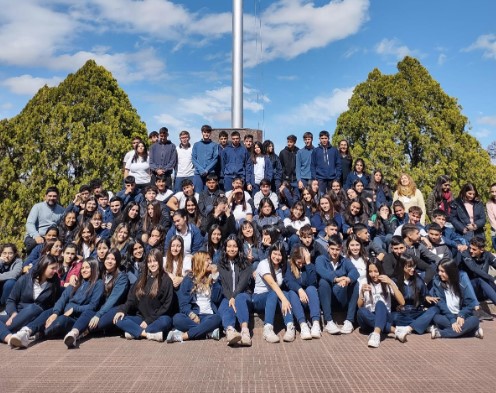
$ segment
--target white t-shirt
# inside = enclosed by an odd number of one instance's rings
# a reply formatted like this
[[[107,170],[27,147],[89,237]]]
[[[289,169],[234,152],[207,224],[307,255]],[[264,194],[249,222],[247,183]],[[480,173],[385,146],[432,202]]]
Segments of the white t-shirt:
[[[307,225],[311,225],[310,221],[308,217],[304,216],[302,220],[294,221],[290,221],[292,220],[288,217],[283,220],[284,226],[287,227],[291,226],[292,227],[296,230],[300,230],[303,226]]]
[[[128,160],[126,164],[126,168],[129,172],[129,176],[134,176],[137,184],[146,184],[151,182],[150,168],[149,163],[149,155],[145,161],[142,157],[137,157],[137,159],[134,163],[133,160],[134,156]]]
[[[134,149],[129,151],[125,154],[123,161],[124,164],[126,165],[129,159],[133,157],[135,153],[135,150]]]
[[[272,289],[266,282],[263,277],[263,276],[267,274],[271,274],[269,263],[268,259],[263,259],[259,264],[256,270],[255,286],[254,291],[255,294],[260,294],[268,292]],[[278,268],[280,269],[275,270],[277,284],[280,286],[282,285],[283,281],[282,269]]]
[[[246,219],[247,214],[252,214],[252,208],[250,204],[246,202],[246,210],[243,210],[243,205],[240,204],[236,205],[232,213],[235,219],[238,224],[241,219]]]
[[[364,305],[369,311],[374,312],[375,310],[375,306],[378,301],[382,301],[386,306],[388,311],[391,312],[391,299],[394,293],[391,287],[387,285],[389,295],[386,299],[383,293],[381,283],[374,284],[368,284],[372,287],[371,291],[366,291],[364,294]],[[360,291],[364,284],[367,284],[367,279],[365,278],[360,281]]]
[[[262,156],[258,156],[260,157],[256,157],[256,162],[253,167],[254,168],[254,172],[255,184],[260,184],[261,180],[264,178],[265,166],[265,158]]]
[[[190,177],[194,175],[194,167],[192,161],[192,147],[190,144],[190,148],[186,148],[179,146],[176,147],[178,157],[177,158],[177,166],[176,177]]]
[[[455,294],[452,290],[452,288],[448,288],[450,289],[444,290],[444,292],[446,297],[446,301],[448,308],[453,315],[458,315],[458,314],[460,310],[460,298],[457,296]]]
[[[214,312],[211,306],[211,295],[212,294],[208,293],[199,292],[196,296],[196,302],[199,308],[199,314],[213,314]]]
[[[160,201],[164,201],[169,198],[169,197],[173,195],[173,194],[172,190],[168,189],[163,193],[160,193],[160,192],[157,194],[156,199]]]
[[[173,195],[173,196],[178,200],[179,208],[184,209],[185,207],[186,200],[187,196],[181,191],[177,193]],[[195,198],[198,203],[199,200],[199,194],[195,192],[194,195]]]
[[[191,257],[190,255],[185,255],[183,259],[183,263],[181,275],[183,277],[185,277],[189,271],[191,271],[192,268]],[[174,261],[173,262],[173,269],[172,274],[176,276],[178,275],[177,269],[178,265],[178,261],[176,260]],[[167,258],[163,256],[163,265],[164,269],[165,269],[167,262]]]
[[[33,299],[36,300],[39,296],[46,288],[48,284],[48,282],[46,281],[42,284],[40,285],[38,280],[36,279],[33,284]]]
[[[366,278],[367,270],[365,261],[360,257],[357,259],[353,259],[355,258],[351,257],[349,258],[358,271],[360,276],[359,277],[358,281],[360,282],[362,280]]]

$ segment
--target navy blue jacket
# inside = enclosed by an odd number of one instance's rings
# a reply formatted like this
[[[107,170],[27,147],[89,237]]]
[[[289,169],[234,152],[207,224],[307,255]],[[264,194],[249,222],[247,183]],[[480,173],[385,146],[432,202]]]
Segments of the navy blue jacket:
[[[468,252],[464,251],[462,254],[462,262],[460,268],[467,272],[470,279],[480,278],[488,282],[494,282],[496,278],[489,274],[489,266],[496,268],[496,258],[491,252],[484,251],[480,259],[476,259],[472,258]]]
[[[195,175],[205,175],[215,170],[215,167],[218,161],[219,151],[218,144],[210,140],[206,141],[202,139],[193,145],[192,154],[192,162],[194,166]]]
[[[370,182],[370,176],[367,174],[362,174],[362,177],[359,177],[355,171],[353,171],[348,174],[345,183],[343,187],[346,191],[347,190],[353,187],[353,185],[354,181],[359,180],[363,183],[365,189],[366,188],[367,188]]]
[[[179,302],[180,312],[188,316],[190,312],[194,312],[195,314],[199,315],[199,307],[196,302],[196,293],[193,293],[193,278],[191,274],[185,276],[180,286],[178,293],[178,298]],[[219,304],[222,299],[222,288],[218,280],[212,284],[211,290],[211,305],[212,309],[216,314],[218,311],[217,304]]]
[[[289,265],[284,276],[284,280],[288,288],[294,292],[298,293],[299,289],[305,289],[310,286],[317,287],[317,276],[315,264],[311,263],[309,264],[304,264],[300,271],[300,277],[296,278]]]
[[[235,147],[231,145],[227,146],[221,153],[222,173],[223,176],[236,177],[240,177],[244,179],[246,183],[252,184],[251,178],[253,170],[252,168],[253,164],[247,149],[241,144],[239,146]]]
[[[99,318],[107,312],[112,308],[119,305],[125,301],[128,292],[129,282],[127,275],[125,272],[120,271],[115,279],[114,278],[115,282],[111,291],[106,298],[105,301],[96,314]]]
[[[459,197],[450,205],[451,209],[449,220],[457,232],[462,235],[464,234],[463,229],[470,223],[470,219],[467,211],[464,205],[464,203]],[[478,227],[474,232],[474,236],[481,235],[483,238],[484,234],[484,228],[486,221],[486,216],[484,206],[482,202],[478,201],[473,204],[474,223]]]
[[[331,263],[329,255],[320,255],[316,260],[316,271],[319,279],[323,279],[332,285],[334,284],[334,279],[337,277],[347,276],[351,279],[351,283],[357,282],[359,275],[358,271],[351,261],[350,259],[341,256],[337,265],[336,270]]]
[[[73,296],[72,294],[74,287],[69,286],[65,289],[60,298],[56,303],[53,309],[53,313],[57,315],[61,315],[72,308],[73,310],[73,314],[78,315],[87,310],[96,310],[99,305],[104,292],[104,286],[102,280],[98,279],[91,289],[90,284],[87,280],[84,280],[74,294]]]
[[[188,224],[189,230],[191,233],[192,240],[191,241],[191,254],[193,254],[201,249],[203,244],[204,239],[200,231],[196,226],[192,224]],[[167,233],[164,245],[164,254],[165,256],[171,240],[174,235],[179,235],[175,226],[172,226]]]
[[[325,180],[329,180],[340,179],[342,170],[341,165],[341,159],[338,150],[329,144],[325,147],[320,144],[314,150],[313,148],[311,159],[311,171],[312,179]]]

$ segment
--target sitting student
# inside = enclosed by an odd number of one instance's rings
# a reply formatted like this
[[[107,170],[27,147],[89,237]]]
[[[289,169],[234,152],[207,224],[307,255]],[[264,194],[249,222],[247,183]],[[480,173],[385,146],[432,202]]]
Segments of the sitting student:
[[[448,217],[445,211],[439,209],[435,209],[432,214],[432,218],[433,222],[438,224],[442,230],[442,237],[444,242],[450,249],[453,255],[457,255],[459,251],[460,252],[466,251],[468,247],[467,242],[463,237],[459,235],[450,227],[446,227],[447,217]]]
[[[236,222],[236,227],[239,228],[239,225],[246,220],[251,221],[253,217],[253,211],[251,206],[245,198],[245,194],[241,188],[233,189],[228,199],[228,206],[234,217]]]
[[[102,224],[102,228],[110,230],[112,228],[108,224],[112,222],[112,213],[110,207],[109,194],[107,190],[103,190],[96,194],[95,194],[98,204],[97,210],[102,214],[103,223]]]
[[[184,245],[185,255],[191,255],[200,250],[203,243],[203,237],[199,229],[194,225],[188,223],[187,212],[183,209],[179,209],[172,214],[172,219],[174,224],[170,229],[167,234],[164,247],[165,252],[168,248],[171,240],[174,235],[178,235],[182,237],[184,241]]]
[[[446,258],[451,259],[453,256],[451,252],[449,247],[444,243],[442,236],[442,228],[436,223],[431,223],[426,226],[427,233],[427,237],[431,246],[429,249],[432,253],[436,255],[442,259]]]
[[[357,223],[353,225],[353,232],[357,237],[362,244],[364,248],[366,255],[370,257],[374,257],[381,261],[383,260],[386,253],[387,252],[380,247],[378,247],[376,243],[370,241],[370,234],[368,230],[367,226],[361,223]]]
[[[483,330],[479,326],[479,319],[473,315],[474,308],[478,306],[478,302],[469,279],[466,273],[459,270],[454,260],[444,259],[439,264],[439,272],[434,281],[432,291],[433,296],[437,298],[436,303],[440,311],[434,318],[435,327],[431,328],[431,338],[453,338],[465,336],[474,336],[481,339],[483,338]]]
[[[109,203],[110,207],[110,211],[111,213],[108,217],[106,223],[106,228],[114,232],[113,226],[114,228],[117,224],[116,223],[117,220],[121,215],[123,208],[123,204],[122,199],[116,196],[115,196],[111,198]]]
[[[430,251],[428,249],[424,244],[420,243],[420,230],[413,224],[404,224],[402,230],[402,237],[406,247],[405,253],[413,257],[416,257],[417,267],[423,273],[422,275],[426,284],[429,285],[436,272],[436,267],[441,259]]]
[[[252,270],[249,263],[244,256],[242,244],[234,234],[230,234],[224,243],[219,265],[219,279],[221,284],[224,297],[219,307],[219,312],[222,317],[222,324],[226,333],[226,337],[229,347],[239,343],[243,346],[251,346],[252,343],[248,326],[249,318],[249,311],[248,302],[251,298],[251,290],[250,286],[252,275]],[[237,319],[241,328],[241,335],[235,328],[236,322]]]
[[[388,250],[389,244],[398,224],[398,220],[395,216],[391,214],[391,210],[389,206],[385,204],[379,206],[377,213],[376,213],[371,216],[371,221],[373,222],[373,226],[371,230],[373,234],[373,242],[380,248],[384,250]]]
[[[350,202],[346,209],[345,213],[343,215],[344,222],[342,231],[345,237],[353,232],[354,225],[359,224],[367,225],[369,220],[367,215],[364,210],[364,206],[362,200],[355,198],[349,201]]]
[[[191,258],[189,255],[185,255],[184,250],[184,242],[181,236],[176,235],[172,237],[164,258],[163,265],[164,270],[169,276],[173,282],[174,290],[178,290],[184,278],[191,270]]]
[[[268,258],[269,251],[272,245],[278,242],[282,243],[285,249],[287,254],[289,248],[284,240],[278,227],[273,225],[267,225],[263,227],[262,232],[260,238],[261,239],[258,247],[260,260]],[[257,267],[253,266],[254,270]]]
[[[284,233],[284,225],[282,220],[279,215],[277,215],[275,207],[273,203],[270,198],[264,197],[260,202],[260,206],[259,213],[253,217],[253,221],[256,225],[260,233],[265,226],[269,225],[277,227],[281,234]]]
[[[283,219],[289,216],[290,209],[299,198],[299,190],[293,188],[291,184],[287,180],[283,180],[281,185],[277,191],[279,208],[277,209],[278,213]]]
[[[323,254],[327,253],[328,241],[330,237],[334,235],[338,235],[341,237],[341,233],[338,233],[339,230],[338,223],[333,219],[326,223],[324,230],[319,232],[317,236],[315,241],[318,246],[320,250],[324,250]]]
[[[214,264],[218,265],[220,258],[223,241],[222,240],[222,234],[221,227],[217,224],[213,224],[209,229],[209,230],[205,237],[203,245],[201,251],[204,251],[208,253]]]
[[[125,188],[117,193],[117,197],[121,199],[124,207],[130,202],[135,202],[138,204],[143,201],[144,197],[140,189],[136,185],[135,176],[127,176],[124,181]]]
[[[414,225],[419,229],[420,234],[422,238],[427,238],[427,233],[421,223],[421,219],[423,212],[421,208],[417,206],[411,206],[408,211],[408,220],[404,223],[400,225],[395,229],[394,234],[395,236],[401,235],[401,231],[404,225],[407,223]]]
[[[398,222],[398,226],[402,225],[408,222],[409,222],[409,216],[406,212],[404,204],[399,200],[395,200],[392,205],[393,215],[397,220]]]
[[[44,239],[42,243],[36,245],[32,250],[27,256],[27,257],[22,264],[23,270],[23,273],[27,272],[31,267],[33,267],[40,258],[50,252],[49,248],[47,248],[46,243],[49,242],[53,245],[55,241],[59,239],[59,228],[55,225],[51,225],[47,230],[43,238]],[[29,269],[23,269],[27,266],[29,266]]]
[[[271,200],[273,204],[275,209],[278,209],[279,205],[279,201],[278,197],[276,193],[271,191],[271,181],[267,179],[263,179],[260,183],[260,191],[256,192],[253,197],[254,207],[255,205],[256,212],[260,212],[260,204],[263,198],[268,198]]]
[[[341,215],[335,211],[334,206],[331,199],[328,195],[322,195],[319,199],[319,203],[318,208],[311,218],[311,224],[317,234],[325,230],[326,225],[331,221],[334,221],[337,225],[338,231],[341,232],[343,225],[343,219]]]
[[[425,285],[423,281],[416,272],[416,264],[412,257],[405,255],[400,256],[395,281],[405,300],[405,304],[399,308],[397,312],[393,312],[393,323],[396,327],[395,334],[395,338],[402,342],[407,342],[407,336],[413,332],[419,334],[423,334],[432,323],[433,318],[440,310],[436,307],[425,308],[435,303],[435,299],[429,296]]]
[[[206,217],[209,212],[213,209],[213,204],[216,198],[222,194],[225,194],[219,188],[218,176],[214,173],[209,173],[206,177],[206,186],[204,190],[200,192],[198,201],[198,205],[200,213],[202,217]]]
[[[486,216],[484,206],[480,199],[479,195],[475,186],[471,183],[466,183],[461,189],[458,197],[450,205],[450,221],[457,233],[468,241],[475,236],[484,236],[484,228],[486,221]]]
[[[238,238],[243,246],[243,251],[244,255],[248,262],[251,266],[253,271],[255,271],[257,266],[261,259],[261,252],[259,248],[259,237],[258,232],[255,226],[252,222],[248,221],[244,221],[241,225],[238,231]]]
[[[62,258],[62,262],[59,266],[58,270],[58,274],[60,279],[60,284],[64,287],[71,285],[76,286],[80,271],[82,263],[82,259],[79,259],[77,253],[77,245],[74,243],[69,243],[63,248]]]
[[[386,275],[394,279],[399,263],[399,259],[405,252],[407,248],[401,236],[392,236],[390,246],[391,252],[386,254],[382,262],[383,269]],[[413,257],[416,263],[418,259],[417,257]]]
[[[351,261],[341,255],[342,247],[342,239],[337,235],[332,235],[328,242],[328,251],[327,255],[322,255],[317,258],[315,263],[317,273],[319,280],[319,286],[318,290],[321,306],[326,324],[324,330],[331,334],[348,334],[353,332],[353,323],[357,306],[358,290],[358,281],[359,273]],[[346,313],[346,319],[341,329],[333,321],[332,311],[333,304],[345,309]]]
[[[162,202],[167,203],[169,199],[173,194],[172,190],[168,189],[167,184],[167,179],[165,175],[156,175],[155,178],[155,185],[157,188],[157,194],[156,199]]]
[[[182,191],[179,192],[170,197],[167,202],[167,206],[169,207],[171,211],[175,211],[179,209],[185,209],[186,199],[189,196],[194,196],[197,201],[199,200],[199,193],[195,192],[194,185],[192,181],[188,179],[184,179],[181,183]]]
[[[313,337],[317,339],[321,337],[320,319],[320,305],[317,287],[317,275],[315,270],[315,266],[311,261],[310,252],[304,247],[295,247],[292,251],[289,260],[289,265],[284,276],[284,280],[289,290],[289,298],[293,312],[300,326],[300,332],[302,340],[311,340]],[[310,319],[312,324],[310,329],[305,316],[305,309],[310,311]]]
[[[15,285],[16,281],[21,274],[22,266],[22,261],[18,254],[16,245],[12,243],[6,243],[0,246],[0,295],[1,293],[0,302],[0,307],[4,307],[11,291]]]
[[[164,334],[170,331],[172,327],[172,319],[170,315],[173,298],[173,286],[172,281],[162,268],[162,263],[163,257],[160,250],[154,249],[148,254],[146,262],[145,269],[134,286],[129,291],[126,302],[118,308],[118,312],[114,316],[113,321],[119,329],[124,330],[126,339],[134,339],[145,338],[149,340],[161,342],[164,341]]]
[[[315,263],[316,258],[321,255],[327,255],[327,240],[324,246],[316,242],[313,233],[312,229],[309,225],[305,225],[299,229],[298,241],[293,248],[298,246],[303,247],[309,252],[312,263]]]
[[[225,196],[219,196],[214,202],[213,209],[207,216],[204,220],[201,230],[202,230],[202,234],[206,234],[212,225],[217,224],[221,231],[222,236],[221,238],[223,242],[229,234],[236,232],[236,222],[235,218],[230,209],[228,203],[228,198]]]
[[[290,216],[284,219],[283,222],[285,229],[285,236],[288,240],[288,244],[291,250],[293,246],[299,242],[300,229],[304,226],[310,226],[310,221],[304,214],[304,207],[303,203],[298,201],[291,207],[290,212]]]
[[[143,242],[139,239],[130,239],[129,244],[128,244],[125,257],[121,258],[122,262],[120,269],[126,273],[130,285],[134,285],[143,271],[145,270],[146,259],[145,246]]]
[[[358,271],[359,275],[358,281],[360,282],[360,280],[366,278],[367,271],[366,268],[366,262],[369,258],[361,241],[355,234],[348,235],[345,245],[345,256],[350,259],[350,260]]]
[[[189,340],[194,340],[208,338],[212,338],[218,341],[220,338],[220,329],[222,319],[218,312],[217,305],[220,301],[222,296],[220,283],[217,280],[218,274],[217,267],[213,265],[208,253],[200,251],[192,257],[192,270],[182,281],[178,294],[180,312],[174,315],[173,319],[173,323],[176,329],[170,332],[167,337],[167,343],[181,342]]]
[[[104,284],[98,277],[98,262],[94,258],[89,258],[83,262],[77,282],[75,287],[69,286],[65,289],[61,296],[52,309],[48,309],[40,314],[37,318],[24,325],[19,331],[10,338],[10,343],[11,347],[20,347],[27,348],[29,343],[29,337],[39,332],[44,332],[45,337],[64,335],[70,330],[80,315],[87,310],[95,310],[98,306],[102,297],[104,289]]]
[[[384,274],[382,267],[382,263],[375,258],[371,258],[367,263],[367,277],[360,282],[360,290],[359,290],[357,319],[361,329],[367,332],[371,332],[368,337],[368,347],[378,348],[381,340],[381,334],[396,333],[396,328],[392,325],[391,304],[392,296],[400,306],[404,306],[405,301],[401,292],[391,278]]]
[[[19,278],[9,296],[6,306],[6,315],[0,316],[0,341],[7,343],[9,342],[13,332],[17,331],[40,315],[44,311],[53,307],[60,294],[61,289],[59,280],[57,275],[58,263],[55,257],[45,254],[35,268],[28,273]]]
[[[43,255],[50,255],[54,256],[58,259],[60,259],[61,253],[63,246],[62,242],[58,239],[54,240],[48,240],[43,243],[38,257],[35,259],[32,258],[34,250],[26,260],[22,264],[22,273],[27,273],[33,266],[34,268]],[[12,269],[17,265],[10,264],[10,269]],[[4,264],[4,270],[6,267]],[[15,261],[17,262],[17,258]]]
[[[98,311],[90,309],[83,311],[70,330],[64,338],[64,343],[68,348],[72,348],[76,346],[76,342],[82,332],[88,329],[91,331],[104,330],[112,327],[114,317],[118,307],[125,299],[127,295],[129,281],[125,272],[120,271],[121,257],[119,250],[115,249],[110,249],[106,257],[104,264],[104,269],[101,274],[101,278],[104,284],[104,303],[100,306]]]
[[[478,300],[483,300],[490,299],[496,305],[496,278],[489,273],[489,266],[496,268],[496,257],[488,251],[485,251],[486,246],[486,242],[484,238],[476,236],[471,239],[470,242],[469,250],[463,253],[460,268],[466,272],[475,291]]]

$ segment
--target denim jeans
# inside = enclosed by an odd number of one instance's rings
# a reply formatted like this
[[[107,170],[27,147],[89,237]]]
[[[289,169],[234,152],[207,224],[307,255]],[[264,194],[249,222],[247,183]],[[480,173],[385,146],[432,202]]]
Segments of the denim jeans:
[[[236,316],[238,320],[240,325],[244,323],[249,323],[250,312],[253,308],[252,301],[252,295],[247,293],[241,293],[236,296],[235,300],[236,312]]]
[[[410,326],[418,334],[423,334],[426,330],[432,323],[434,316],[439,313],[439,307],[433,306],[424,311],[425,310],[416,310],[396,312],[392,312],[393,322],[394,326]]]
[[[161,315],[144,329],[139,325],[144,321],[143,317],[135,315],[127,315],[122,319],[116,323],[117,327],[126,332],[130,334],[135,338],[139,338],[144,330],[147,333],[156,333],[161,332],[166,333],[172,329],[172,318],[167,315]]]
[[[103,330],[111,329],[114,327],[113,318],[117,312],[118,308],[117,306],[112,308],[107,312],[100,317],[97,327],[94,329],[92,329],[93,332]],[[82,332],[86,330],[91,320],[98,312],[91,310],[87,310],[82,313],[74,324],[73,328],[78,329],[79,332]]]
[[[275,315],[278,304],[280,309],[282,303],[279,299],[277,295],[274,291],[270,290],[270,291],[260,294],[254,294],[252,298],[254,310],[258,312],[264,312],[264,323],[274,325]],[[286,315],[283,315],[285,326],[289,323],[293,323],[293,315],[290,310]],[[283,291],[284,296],[289,299],[288,291]]]
[[[387,309],[386,305],[382,301],[378,301],[375,306],[375,311],[373,312],[364,307],[359,308],[357,314],[357,320],[359,325],[364,331],[369,332],[373,331],[375,328],[379,328],[382,332],[388,334],[391,330],[391,326],[392,318],[391,314]]]
[[[309,310],[310,316],[312,322],[316,321],[320,321],[320,305],[318,293],[317,288],[313,286],[309,286],[304,290],[307,295],[308,299],[308,303],[302,303],[300,299],[299,294],[290,289],[289,294],[289,298],[292,308],[293,313],[295,317],[299,324],[306,322],[305,310]]]
[[[323,313],[326,322],[332,321],[332,310],[333,306],[346,310],[346,321],[354,322],[359,292],[359,287],[358,282],[351,283],[345,287],[341,287],[336,284],[331,284],[322,278],[319,283],[318,292]]]
[[[481,278],[476,278],[471,280],[471,283],[477,296],[478,300],[482,300],[489,299],[496,305],[496,284],[493,282],[489,282]]]
[[[207,334],[213,331],[221,326],[222,320],[221,316],[217,314],[202,314],[198,315],[200,319],[200,323],[196,323],[192,320],[186,315],[182,313],[176,313],[173,318],[173,324],[176,329],[182,332],[187,332],[188,338],[192,340],[205,338]]]
[[[455,338],[465,336],[474,336],[479,327],[479,320],[477,317],[473,316],[466,318],[463,325],[460,333],[455,332],[452,327],[452,324],[446,316],[441,314],[437,314],[434,318],[434,323],[438,328],[441,334],[441,338]]]
[[[4,341],[5,337],[10,334],[16,332],[28,323],[32,321],[39,315],[43,312],[42,308],[36,304],[32,303],[22,308],[14,318],[10,326],[6,326],[5,323],[10,317],[9,315],[0,316],[0,341]]]
[[[4,281],[0,282],[1,297],[0,298],[0,305],[5,305],[10,294],[16,282],[16,279],[9,279]]]

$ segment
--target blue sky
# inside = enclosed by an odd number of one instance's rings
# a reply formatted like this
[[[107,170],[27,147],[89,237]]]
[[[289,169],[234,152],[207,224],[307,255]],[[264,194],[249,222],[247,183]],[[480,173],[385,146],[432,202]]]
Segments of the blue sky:
[[[338,115],[347,109],[347,102],[357,84],[364,81],[371,70],[377,68],[386,74],[396,73],[396,63],[406,55],[417,57],[446,92],[457,99],[469,121],[470,132],[485,147],[496,138],[496,2],[492,0],[463,1],[457,0],[355,0],[329,1],[281,0],[277,1],[245,0],[244,5],[244,94],[244,127],[264,129],[265,138],[274,140],[277,150],[285,146],[285,136],[292,133],[298,136],[300,147],[304,131],[316,133],[325,128],[333,133]],[[17,115],[43,84],[55,86],[91,58],[111,71],[127,94],[150,131],[167,125],[175,142],[180,130],[187,129],[197,138],[202,124],[210,124],[214,127],[230,127],[231,75],[231,0],[199,0],[177,1],[155,0],[0,0],[0,119]]]

